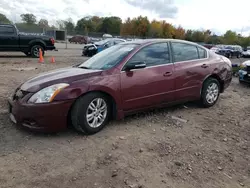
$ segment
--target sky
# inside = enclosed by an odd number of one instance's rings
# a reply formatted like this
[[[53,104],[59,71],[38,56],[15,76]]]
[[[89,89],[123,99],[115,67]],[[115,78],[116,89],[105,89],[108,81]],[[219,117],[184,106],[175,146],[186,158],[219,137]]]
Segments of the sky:
[[[186,29],[209,29],[218,34],[222,34],[230,29],[246,36],[250,35],[250,18],[249,14],[250,0],[238,0],[232,3],[228,0],[45,0],[41,1],[35,0],[0,0],[0,13],[4,14],[11,20],[15,22],[20,21],[20,14],[27,13],[32,13],[37,16],[38,20],[42,18],[48,19],[50,24],[55,24],[56,20],[63,19],[72,18],[75,23],[82,17],[91,15],[104,16],[119,16],[123,21],[128,17],[147,16],[151,20],[155,19],[160,20],[165,20],[177,26],[180,25]]]

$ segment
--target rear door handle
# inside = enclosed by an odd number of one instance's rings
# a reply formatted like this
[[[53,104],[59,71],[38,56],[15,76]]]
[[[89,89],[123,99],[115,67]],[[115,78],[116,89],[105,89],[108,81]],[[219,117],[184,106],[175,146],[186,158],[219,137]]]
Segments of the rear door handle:
[[[172,72],[166,72],[162,75],[166,77],[168,76],[171,76],[172,74]]]
[[[205,68],[210,67],[206,64],[204,64],[200,67]]]

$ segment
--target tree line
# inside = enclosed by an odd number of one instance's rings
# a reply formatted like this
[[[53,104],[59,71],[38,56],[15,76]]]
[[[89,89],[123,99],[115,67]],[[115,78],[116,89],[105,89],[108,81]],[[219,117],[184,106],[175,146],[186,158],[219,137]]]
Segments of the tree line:
[[[147,17],[139,16],[135,18],[127,18],[123,23],[121,18],[115,16],[107,17],[90,16],[84,17],[78,20],[75,24],[71,18],[64,20],[58,20],[55,25],[49,25],[48,20],[44,19],[37,20],[36,16],[32,14],[22,14],[20,15],[22,22],[20,23],[16,23],[17,27],[23,28],[44,29],[58,29],[67,30],[67,33],[71,35],[79,34],[82,35],[88,35],[92,33],[106,33],[114,35],[118,35],[127,37],[152,38],[167,38],[182,39],[190,41],[211,44],[225,44],[240,45],[244,47],[248,46],[250,42],[250,36],[247,37],[241,36],[242,35],[231,30],[226,31],[226,33],[220,36],[218,36],[209,30],[197,30],[185,29],[181,26],[175,26],[165,21],[156,21],[158,20],[149,21]],[[11,23],[11,21],[4,15],[0,13],[0,23]]]

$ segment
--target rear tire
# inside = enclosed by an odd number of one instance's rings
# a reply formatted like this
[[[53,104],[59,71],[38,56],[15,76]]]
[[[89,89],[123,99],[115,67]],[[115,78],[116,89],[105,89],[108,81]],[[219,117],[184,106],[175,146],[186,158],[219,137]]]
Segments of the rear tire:
[[[30,52],[32,57],[37,58],[39,58],[39,49],[43,50],[42,51],[42,55],[44,56],[44,48],[40,45],[35,45],[31,48],[31,52]]]
[[[201,96],[201,102],[204,107],[209,108],[207,107],[212,107],[217,101],[219,97],[220,93],[220,84],[218,80],[214,78],[208,78],[203,84],[203,86]]]
[[[71,111],[71,122],[73,126],[77,131],[91,135],[96,133],[103,129],[107,123],[111,114],[111,106],[106,96],[100,93],[89,93],[77,99],[77,100],[73,106],[72,110]]]

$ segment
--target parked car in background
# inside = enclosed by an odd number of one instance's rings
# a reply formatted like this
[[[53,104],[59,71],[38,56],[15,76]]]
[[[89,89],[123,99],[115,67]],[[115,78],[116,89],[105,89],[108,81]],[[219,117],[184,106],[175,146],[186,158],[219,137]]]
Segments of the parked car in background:
[[[235,57],[240,58],[242,55],[243,50],[241,46],[235,45],[225,45],[216,52],[217,53],[226,57],[229,58]]]
[[[200,44],[203,46],[209,49],[213,48],[215,46],[212,44]]]
[[[250,57],[250,47],[248,47],[242,52],[242,56],[246,58],[249,57]]]
[[[214,52],[218,54],[218,53],[221,48],[219,47],[213,47],[209,50],[213,52]]]
[[[87,44],[89,41],[88,37],[80,35],[75,35],[77,36],[74,36],[71,38],[69,40],[70,43],[83,44]]]
[[[92,43],[93,44],[86,44],[84,47],[82,51],[82,56],[88,56],[90,57],[103,50],[120,43],[125,42],[125,40],[116,38],[110,38],[112,39],[107,39]]]
[[[11,51],[23,52],[25,55],[35,57],[35,58],[39,57],[39,50],[40,48],[44,56],[45,52],[46,51],[50,50],[54,50],[56,49],[54,45],[55,42],[53,37],[49,37],[44,35],[39,35],[21,34],[15,26],[16,25],[4,24],[0,24],[0,51],[3,52],[13,52]]]
[[[9,111],[11,120],[18,125],[34,130],[56,132],[66,128],[69,121],[76,130],[89,134],[94,134],[101,130],[111,118],[120,119],[127,115],[143,110],[161,107],[189,101],[200,101],[204,107],[211,107],[216,103],[220,95],[229,85],[232,79],[232,67],[231,62],[228,58],[218,55],[199,45],[187,41],[171,39],[155,39],[151,40],[141,40],[121,43],[111,47],[97,54],[81,64],[48,72],[28,80],[19,86],[12,97],[9,101]]]
[[[243,62],[240,67],[239,74],[239,82],[241,83],[245,82],[246,83],[250,83],[250,60]]]

